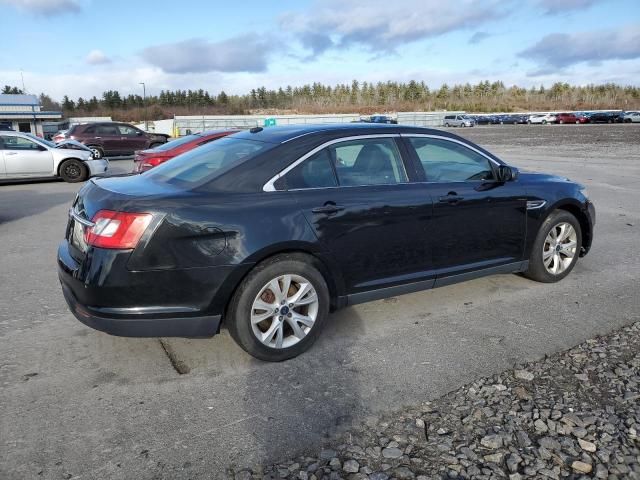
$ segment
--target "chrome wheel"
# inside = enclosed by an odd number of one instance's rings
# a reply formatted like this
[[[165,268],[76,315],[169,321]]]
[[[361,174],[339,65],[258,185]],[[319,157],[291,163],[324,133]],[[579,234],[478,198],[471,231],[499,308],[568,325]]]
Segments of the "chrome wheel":
[[[76,164],[72,162],[69,163],[65,165],[64,164],[63,170],[64,174],[70,179],[74,180],[80,177],[82,173],[80,167]]]
[[[544,243],[542,256],[544,265],[547,271],[554,275],[558,275],[564,272],[572,263],[577,251],[577,234],[573,226],[565,221],[554,226],[549,232]]]
[[[254,335],[265,346],[278,349],[289,348],[304,339],[314,326],[319,311],[319,301],[317,293],[310,281],[300,275],[286,274],[275,278],[263,286],[253,302],[251,310],[251,327]]]
[[[92,158],[97,159],[103,158],[102,157],[102,152],[99,148],[95,147],[89,147],[92,153]]]

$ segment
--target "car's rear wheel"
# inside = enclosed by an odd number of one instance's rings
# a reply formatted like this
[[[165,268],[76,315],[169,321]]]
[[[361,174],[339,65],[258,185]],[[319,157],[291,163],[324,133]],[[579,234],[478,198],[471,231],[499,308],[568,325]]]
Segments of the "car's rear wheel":
[[[66,182],[70,183],[74,183],[81,182],[87,179],[88,175],[88,170],[86,166],[82,161],[75,159],[71,159],[63,162],[59,169],[59,174],[62,179]]]
[[[91,151],[94,159],[99,159],[103,157],[104,156],[104,152],[101,147],[92,145],[88,145],[88,147]]]
[[[544,119],[542,122],[543,125],[546,125],[547,123],[546,119],[545,121]]]
[[[525,275],[534,280],[547,283],[552,283],[561,280],[569,274],[576,264],[582,244],[581,227],[575,216],[565,210],[556,210],[545,220],[539,230],[533,246],[529,262],[529,268]]]
[[[450,126],[449,123],[445,123],[444,125],[445,127],[449,127]]]
[[[292,358],[304,352],[313,344],[320,334],[329,312],[329,293],[326,281],[318,269],[313,266],[313,258],[302,254],[282,254],[274,257],[257,266],[242,283],[235,293],[229,307],[226,321],[230,334],[243,349],[256,358],[267,361],[280,361]]]

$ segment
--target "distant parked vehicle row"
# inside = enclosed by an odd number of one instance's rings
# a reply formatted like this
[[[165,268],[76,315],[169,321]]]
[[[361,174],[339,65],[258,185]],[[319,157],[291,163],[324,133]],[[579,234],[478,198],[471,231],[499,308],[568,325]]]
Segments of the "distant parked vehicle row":
[[[625,123],[640,122],[640,112],[602,111],[598,112],[567,112],[553,113],[553,112],[529,114],[497,114],[475,115],[458,115],[473,119],[476,125],[511,124],[574,124],[597,123]],[[448,119],[455,116],[445,116],[442,124],[447,127]]]
[[[136,151],[156,147],[167,142],[169,136],[164,134],[157,134],[145,132],[130,124],[115,122],[78,123],[65,131],[60,132],[52,138],[55,143],[70,139],[75,140],[87,146],[92,152],[94,158],[100,158],[111,155],[115,156],[126,155],[132,155]]]

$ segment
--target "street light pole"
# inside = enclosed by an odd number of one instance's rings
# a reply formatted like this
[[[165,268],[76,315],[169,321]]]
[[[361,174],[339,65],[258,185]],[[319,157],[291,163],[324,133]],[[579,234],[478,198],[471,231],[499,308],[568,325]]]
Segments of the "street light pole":
[[[145,131],[148,131],[147,109],[146,104],[146,87],[144,82],[139,82],[143,87],[143,105],[144,109],[145,125]]]

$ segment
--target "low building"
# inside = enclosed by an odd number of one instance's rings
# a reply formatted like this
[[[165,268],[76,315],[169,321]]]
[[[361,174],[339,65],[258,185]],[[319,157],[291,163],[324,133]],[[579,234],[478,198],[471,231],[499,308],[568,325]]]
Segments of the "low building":
[[[0,124],[8,126],[14,130],[26,133],[30,133],[43,137],[43,122],[46,121],[58,120],[62,118],[62,112],[56,111],[42,111],[40,101],[36,95],[14,94],[0,94]]]

